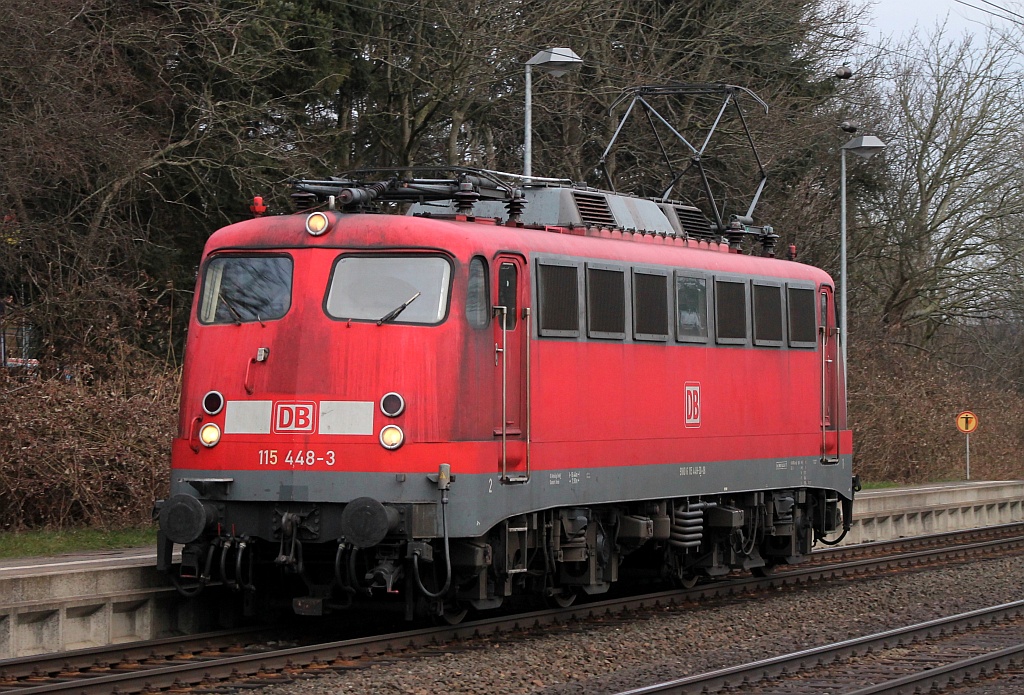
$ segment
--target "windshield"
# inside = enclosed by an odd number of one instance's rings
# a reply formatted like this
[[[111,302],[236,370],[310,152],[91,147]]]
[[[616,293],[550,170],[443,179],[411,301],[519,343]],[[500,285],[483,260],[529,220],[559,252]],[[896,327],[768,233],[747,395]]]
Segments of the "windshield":
[[[335,264],[325,306],[327,313],[333,318],[380,321],[407,303],[406,307],[391,319],[396,323],[437,324],[446,317],[451,270],[449,262],[443,258],[435,256],[391,256],[377,257],[343,256]]]
[[[292,278],[292,259],[281,256],[232,256],[214,257],[206,266],[200,304],[199,321],[208,324],[225,324],[261,321],[281,318],[289,310]]]

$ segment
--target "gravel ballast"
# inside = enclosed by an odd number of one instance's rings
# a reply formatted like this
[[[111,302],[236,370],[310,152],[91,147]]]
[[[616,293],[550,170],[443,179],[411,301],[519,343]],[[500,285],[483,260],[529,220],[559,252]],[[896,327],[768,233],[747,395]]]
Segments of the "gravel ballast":
[[[545,695],[611,693],[860,636],[988,606],[1024,599],[1024,556],[971,561],[965,564],[868,578],[853,578],[778,590],[765,597],[715,600],[706,607],[674,608],[644,612],[634,618],[536,629],[530,636],[501,636],[472,642],[477,648],[465,650],[458,644],[430,656],[399,660],[362,669],[327,674],[323,677],[259,690],[260,695],[326,695],[338,693],[399,693],[415,695],[449,694],[538,693]]]

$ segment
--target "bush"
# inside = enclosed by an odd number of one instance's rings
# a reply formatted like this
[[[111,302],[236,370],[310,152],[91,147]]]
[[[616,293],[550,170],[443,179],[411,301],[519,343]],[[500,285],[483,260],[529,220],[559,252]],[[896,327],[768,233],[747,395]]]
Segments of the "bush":
[[[851,356],[850,387],[850,421],[854,434],[855,462],[854,471],[867,480],[891,480],[902,484],[965,479],[966,436],[956,429],[955,418],[960,411],[971,410],[979,417],[979,428],[971,437],[971,479],[1016,479],[1020,477],[1020,452],[1024,443],[1024,397],[1010,388],[921,351],[879,341]]]
[[[133,373],[116,378],[90,379],[86,369],[70,370],[60,378],[15,377],[0,368],[0,530],[19,530],[40,528],[63,529],[86,526],[106,528],[136,525],[149,521],[153,501],[167,495],[170,443],[174,432],[178,385],[177,375],[153,361],[137,360]]]

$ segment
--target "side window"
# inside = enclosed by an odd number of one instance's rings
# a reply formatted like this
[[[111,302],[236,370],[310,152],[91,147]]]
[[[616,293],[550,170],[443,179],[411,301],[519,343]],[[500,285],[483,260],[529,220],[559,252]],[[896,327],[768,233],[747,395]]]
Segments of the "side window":
[[[788,310],[789,344],[793,347],[805,347],[814,348],[817,344],[817,340],[815,308],[815,289],[789,286],[787,290],[788,298]]]
[[[470,260],[469,269],[466,304],[465,308],[467,321],[472,327],[481,328],[488,326],[490,314],[489,292],[486,263],[481,257],[475,257]]]
[[[554,337],[579,337],[579,309],[578,270],[576,264],[552,262],[538,262],[539,326],[540,335]]]
[[[706,343],[708,336],[707,280],[703,277],[684,275],[677,273],[675,279],[676,309],[676,322],[677,340],[681,342],[693,342]]]
[[[587,307],[588,337],[625,339],[625,272],[621,269],[587,263]]]
[[[668,341],[668,277],[666,272],[646,270],[633,270],[633,297],[634,337],[639,340]]]
[[[781,285],[758,282],[754,281],[752,285],[753,299],[753,322],[754,344],[761,346],[783,346],[782,299]]]
[[[734,280],[715,279],[716,329],[717,333],[716,338],[718,343],[725,344],[745,344],[747,340],[746,282]]]
[[[517,324],[518,312],[517,297],[518,293],[517,276],[517,269],[514,263],[505,262],[500,265],[498,273],[498,305],[506,307],[507,311],[505,328],[510,331],[515,329]]]

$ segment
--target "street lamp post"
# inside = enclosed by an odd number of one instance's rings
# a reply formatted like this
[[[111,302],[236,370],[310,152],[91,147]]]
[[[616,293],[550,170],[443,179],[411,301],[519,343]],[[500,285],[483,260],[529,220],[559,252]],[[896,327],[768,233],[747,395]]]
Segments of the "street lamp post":
[[[847,334],[847,237],[846,214],[846,152],[849,151],[867,160],[885,148],[886,144],[876,136],[856,136],[841,147],[841,237],[840,304],[842,353],[844,369],[844,379],[847,360],[848,332]],[[844,129],[856,129],[855,126],[844,125]]]
[[[524,169],[524,175],[529,178],[532,174],[532,67],[557,77],[561,76],[578,67],[582,64],[582,60],[575,52],[568,48],[548,48],[539,52],[525,63],[525,106]]]

